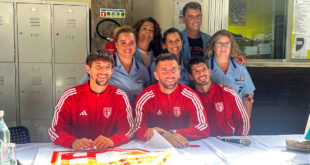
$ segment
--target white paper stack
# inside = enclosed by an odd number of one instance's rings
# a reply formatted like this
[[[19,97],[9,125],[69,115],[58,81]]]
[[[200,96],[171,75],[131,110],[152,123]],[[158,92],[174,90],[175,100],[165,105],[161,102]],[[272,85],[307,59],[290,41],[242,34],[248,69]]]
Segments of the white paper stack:
[[[271,45],[267,43],[263,44],[258,44],[258,54],[271,54]]]
[[[256,46],[243,46],[243,53],[246,55],[256,55],[258,51],[258,47]]]

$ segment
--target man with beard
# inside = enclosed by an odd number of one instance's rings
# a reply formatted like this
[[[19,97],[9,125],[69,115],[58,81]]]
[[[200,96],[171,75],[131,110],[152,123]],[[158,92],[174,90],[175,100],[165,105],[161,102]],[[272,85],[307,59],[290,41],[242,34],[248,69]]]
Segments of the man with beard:
[[[85,84],[79,85],[64,91],[55,108],[53,121],[49,130],[49,134],[51,139],[55,144],[60,145],[78,150],[99,149],[101,150],[117,146],[129,141],[134,136],[134,121],[132,115],[132,110],[126,93],[119,89],[111,85],[107,85],[113,70],[114,61],[112,55],[111,55],[104,51],[99,51],[89,55],[86,60],[86,70],[90,78]]]
[[[135,104],[136,124],[137,138],[145,141],[150,139],[153,135],[153,130],[157,131],[168,141],[174,146],[180,148],[189,146],[188,140],[194,140],[208,137],[209,133],[208,121],[207,120],[206,115],[200,100],[196,93],[190,88],[177,82],[180,75],[180,71],[176,56],[172,54],[161,54],[156,58],[154,76],[158,83],[152,85],[144,90],[138,97]]]
[[[201,57],[195,57],[191,58],[187,66],[188,71],[190,79],[194,81],[195,85],[195,90],[198,94],[203,103],[207,115],[210,128],[210,136],[230,136],[234,135],[239,136],[246,136],[249,134],[250,124],[249,118],[237,93],[233,89],[226,87],[222,87],[218,85],[213,84],[210,79],[211,73],[209,69],[207,61]]]

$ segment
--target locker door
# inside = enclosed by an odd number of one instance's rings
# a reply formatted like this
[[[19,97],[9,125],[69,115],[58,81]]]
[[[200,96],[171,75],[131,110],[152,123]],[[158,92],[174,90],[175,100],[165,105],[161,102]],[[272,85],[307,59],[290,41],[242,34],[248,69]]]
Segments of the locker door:
[[[57,5],[54,5],[54,25],[55,31],[54,29],[55,35],[54,33],[55,41],[55,63],[84,63],[87,55],[87,45],[88,47],[87,40],[87,15],[88,9],[84,6]]]
[[[15,64],[13,63],[0,63],[0,110],[4,110],[5,112],[4,117],[6,124],[7,122],[8,127],[17,125],[16,124],[16,97],[15,92],[16,94],[15,87]]]
[[[48,135],[48,129],[50,128],[52,120],[23,120],[22,122],[21,120],[21,125],[22,125],[28,128],[30,134],[31,140],[32,143],[47,142],[51,142],[51,141]]]
[[[14,14],[13,3],[0,3],[0,62],[14,62],[14,18],[13,20]]]
[[[52,98],[52,67],[50,63],[20,63],[20,76],[19,74],[20,80],[20,120],[23,121],[27,120],[44,119],[51,119],[53,114]]]
[[[56,102],[58,101],[60,97],[64,90],[68,89],[77,85],[79,85],[79,83],[81,79],[86,72],[85,68],[85,64],[55,64],[55,68],[56,84]]]
[[[18,28],[17,32],[18,40],[19,58],[20,62],[51,62],[52,55],[51,40],[51,12],[50,5],[46,4],[17,4],[17,16]]]

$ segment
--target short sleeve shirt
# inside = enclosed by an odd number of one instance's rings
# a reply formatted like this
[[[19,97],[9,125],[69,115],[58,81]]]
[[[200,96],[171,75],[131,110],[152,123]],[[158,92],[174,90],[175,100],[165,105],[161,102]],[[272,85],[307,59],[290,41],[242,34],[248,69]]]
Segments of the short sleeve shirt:
[[[217,59],[213,57],[208,61],[211,72],[211,81],[216,84],[224,84],[234,88],[241,100],[243,100],[242,97],[243,95],[252,93],[255,89],[255,87],[249,74],[245,66],[238,63],[231,58],[230,59],[229,66],[226,74],[223,72],[216,60]]]

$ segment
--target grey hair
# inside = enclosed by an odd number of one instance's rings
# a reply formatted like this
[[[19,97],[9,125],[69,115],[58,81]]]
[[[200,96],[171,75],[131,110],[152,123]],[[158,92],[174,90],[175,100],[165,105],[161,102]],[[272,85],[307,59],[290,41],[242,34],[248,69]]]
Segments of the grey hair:
[[[183,8],[183,14],[182,12],[183,16],[184,18],[186,14],[186,10],[189,9],[199,9],[201,12],[201,5],[197,2],[190,2],[186,4]]]

